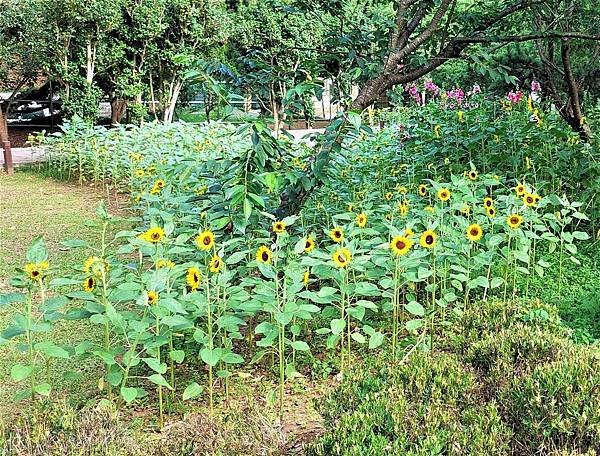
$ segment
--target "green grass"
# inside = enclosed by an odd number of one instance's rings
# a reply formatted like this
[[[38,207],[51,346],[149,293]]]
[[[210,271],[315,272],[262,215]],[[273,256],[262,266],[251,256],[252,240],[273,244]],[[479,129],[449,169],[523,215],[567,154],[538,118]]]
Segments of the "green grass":
[[[85,226],[85,221],[95,218],[95,209],[101,197],[96,190],[67,183],[54,181],[26,171],[20,171],[11,176],[0,174],[0,241],[0,294],[10,290],[9,282],[15,268],[24,265],[26,249],[36,236],[43,235],[49,252],[49,258],[55,277],[82,263],[89,252],[81,250],[66,250],[59,242],[72,238],[86,239],[93,245],[98,238],[93,229]],[[84,399],[83,394],[93,394],[98,388],[89,384],[95,376],[96,367],[89,362],[59,360],[51,368],[54,389],[75,391],[77,400]],[[12,399],[18,387],[10,379],[10,368],[23,357],[20,351],[22,341],[18,338],[0,347],[0,412],[17,410]],[[52,332],[44,336],[60,345],[73,345],[89,337],[95,330],[85,321],[59,321]],[[8,326],[14,312],[10,308],[0,309],[0,330]],[[78,380],[67,381],[62,379],[62,371],[73,369],[84,375]]]
[[[562,274],[562,282],[557,252],[545,259],[553,264],[545,273],[543,277],[532,277],[529,286],[528,294],[533,297],[537,297],[543,302],[557,306],[562,322],[573,329],[573,336],[576,341],[584,343],[590,343],[600,339],[600,241],[583,246],[576,256],[582,265],[575,265],[566,255],[563,261]],[[521,284],[521,289],[525,290],[525,285]]]

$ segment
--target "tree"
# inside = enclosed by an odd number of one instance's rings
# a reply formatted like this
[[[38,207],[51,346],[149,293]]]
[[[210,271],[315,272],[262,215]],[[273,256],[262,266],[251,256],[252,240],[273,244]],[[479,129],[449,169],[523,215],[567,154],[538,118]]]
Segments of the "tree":
[[[385,48],[379,53],[374,53],[378,60],[371,62],[372,75],[361,84],[358,95],[351,104],[351,111],[360,112],[375,102],[393,87],[414,81],[428,74],[450,60],[459,58],[464,50],[474,44],[535,41],[549,39],[600,39],[596,36],[557,30],[527,30],[515,35],[510,33],[514,23],[528,24],[528,20],[535,12],[535,8],[546,4],[546,0],[516,0],[469,2],[461,0],[394,0],[393,4],[394,18],[386,33]],[[313,189],[322,182],[331,154],[340,148],[343,137],[341,133],[357,115],[353,114],[337,120],[330,127],[330,139],[326,138],[315,154],[311,167],[302,181],[311,185],[290,184],[281,197],[280,215],[297,212]]]
[[[51,65],[52,60],[48,53],[48,43],[41,37],[37,40],[36,31],[42,24],[43,20],[31,6],[31,2],[16,0],[0,0],[0,64],[0,91],[5,91],[8,95],[0,100],[0,142],[8,141],[8,133],[7,120],[11,106],[16,101],[33,86],[44,81],[47,77],[46,69]]]
[[[237,13],[238,33],[234,34],[232,46],[235,50],[241,77],[242,88],[256,96],[266,112],[273,116],[276,134],[286,116],[284,101],[292,101],[291,91],[301,97],[306,94],[305,88],[314,92],[315,87],[311,73],[318,72],[317,58],[323,43],[323,26],[314,20],[303,10],[294,7],[291,1],[283,0],[252,0],[239,5]]]

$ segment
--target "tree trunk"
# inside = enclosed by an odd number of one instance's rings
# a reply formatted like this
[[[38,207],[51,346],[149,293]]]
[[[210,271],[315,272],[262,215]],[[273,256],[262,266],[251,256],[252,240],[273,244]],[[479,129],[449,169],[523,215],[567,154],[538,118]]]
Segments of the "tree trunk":
[[[568,101],[565,107],[561,112],[566,121],[570,124],[574,131],[578,132],[583,141],[589,142],[591,138],[591,131],[589,127],[585,122],[581,107],[579,95],[579,88],[575,80],[572,70],[570,58],[570,44],[568,39],[561,40],[561,58],[563,66],[565,82],[567,86]]]
[[[167,101],[165,109],[163,116],[163,120],[165,123],[169,123],[173,121],[176,106],[180,92],[183,86],[183,81],[174,81],[170,84],[169,97]]]
[[[0,143],[5,141],[9,141],[7,120],[8,116],[8,110],[9,108],[8,103],[0,103]]]
[[[127,99],[115,97],[111,101],[111,124],[115,125],[120,123],[124,116],[129,102]]]

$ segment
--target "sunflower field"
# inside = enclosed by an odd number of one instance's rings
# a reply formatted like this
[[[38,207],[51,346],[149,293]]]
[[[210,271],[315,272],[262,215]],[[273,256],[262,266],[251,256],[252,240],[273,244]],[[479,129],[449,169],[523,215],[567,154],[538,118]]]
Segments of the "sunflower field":
[[[100,366],[97,379],[101,396],[122,409],[142,404],[155,410],[158,428],[188,404],[200,404],[213,417],[216,405],[231,398],[231,383],[240,372],[262,371],[272,384],[267,398],[281,419],[288,407],[287,396],[298,378],[314,376],[316,360],[329,366],[323,377],[346,379],[361,361],[385,352],[389,365],[401,365],[416,356],[423,370],[429,353],[448,345],[448,336],[483,304],[538,299],[532,281],[550,268],[558,271],[559,294],[564,270],[578,265],[577,250],[596,232],[600,172],[590,145],[583,145],[552,113],[530,103],[487,100],[481,95],[472,97],[467,107],[438,104],[377,114],[386,124],[375,132],[365,123],[357,126],[330,160],[325,177],[298,214],[279,216],[277,209],[282,191],[290,182],[303,185],[306,170],[315,165],[309,145],[276,138],[260,123],[234,127],[223,123],[154,125],[106,131],[73,124],[51,142],[51,153],[44,170],[56,176],[105,183],[131,196],[130,218],[112,217],[103,205],[98,208],[95,224],[102,241],[96,246],[75,238],[63,241],[66,248],[93,252],[68,274],[57,274],[41,238],[34,240],[10,285],[18,290],[0,297],[0,304],[13,310],[12,324],[1,333],[2,340],[19,339],[26,360],[11,368],[11,379],[21,387],[16,399],[34,399],[55,394],[49,368],[67,358],[92,359]],[[44,341],[58,319],[85,320],[96,329],[87,340],[74,346],[61,346]],[[529,317],[547,319],[549,311],[537,309]],[[337,454],[327,440],[322,454]],[[410,376],[407,370],[392,375]]]

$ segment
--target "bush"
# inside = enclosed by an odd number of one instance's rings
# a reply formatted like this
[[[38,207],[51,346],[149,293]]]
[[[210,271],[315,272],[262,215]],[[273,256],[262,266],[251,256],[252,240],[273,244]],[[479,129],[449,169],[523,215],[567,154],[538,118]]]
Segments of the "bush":
[[[329,431],[307,450],[308,455],[352,455],[375,454],[417,455],[516,454],[594,454],[600,447],[600,404],[596,399],[600,387],[599,352],[594,348],[574,345],[558,319],[556,309],[537,302],[521,303],[484,302],[467,310],[454,325],[453,329],[431,353],[414,352],[404,363],[395,365],[384,357],[368,360],[366,365],[355,368],[320,405]]]

